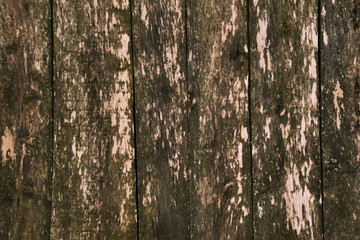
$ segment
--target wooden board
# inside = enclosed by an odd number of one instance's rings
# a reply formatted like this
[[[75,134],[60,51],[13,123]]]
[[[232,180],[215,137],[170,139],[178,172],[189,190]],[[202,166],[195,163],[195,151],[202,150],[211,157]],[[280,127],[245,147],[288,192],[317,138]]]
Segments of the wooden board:
[[[41,0],[37,1],[1,0],[0,5],[0,115],[0,156],[1,160],[0,169],[0,239],[45,239],[49,238],[51,205],[50,188],[51,146],[52,139],[51,132],[51,105],[50,42],[51,33],[50,22],[50,7],[47,1]]]
[[[245,1],[229,0],[220,2],[210,1],[188,1],[187,9],[188,15],[187,29],[188,43],[188,70],[189,92],[189,107],[190,111],[189,120],[189,144],[191,168],[190,209],[191,216],[190,221],[191,238],[196,239],[250,239],[252,235],[251,200],[251,172],[249,128],[248,95],[247,20],[247,7]]]
[[[254,193],[254,239],[321,239],[321,211],[320,192],[321,171],[319,125],[317,53],[318,55],[317,14],[317,1],[284,1],[266,0],[268,1],[254,1],[250,8],[251,78],[250,76],[251,94],[252,140],[253,144],[252,155],[253,159]]]
[[[184,0],[167,1],[163,0],[153,1],[147,0],[141,1],[135,0],[133,9],[134,61],[135,87],[137,164],[138,174],[139,229],[140,239],[188,239],[189,232],[188,227],[189,220],[188,211],[188,180],[187,135],[187,115],[186,104],[187,88],[185,78],[186,61],[185,34],[185,4]]]
[[[54,52],[55,136],[55,155],[53,185],[53,201],[51,238],[56,239],[135,239],[137,235],[136,214],[136,200],[134,152],[133,116],[131,50],[131,22],[129,1],[66,1],[55,0],[54,5],[54,33],[55,37]]]
[[[321,25],[322,29],[321,48],[322,116],[322,138],[324,193],[324,219],[325,239],[360,239],[360,121],[360,82],[359,45],[360,41],[359,32],[359,1],[334,1],[322,1],[321,12]]]

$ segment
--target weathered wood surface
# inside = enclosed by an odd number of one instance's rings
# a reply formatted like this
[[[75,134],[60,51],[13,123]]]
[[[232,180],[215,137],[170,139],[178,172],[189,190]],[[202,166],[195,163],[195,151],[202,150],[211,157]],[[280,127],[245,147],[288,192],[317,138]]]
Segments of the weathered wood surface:
[[[254,179],[254,239],[321,239],[321,204],[320,200],[321,188],[321,172],[319,128],[318,89],[317,58],[318,51],[317,18],[317,1],[284,1],[266,0],[268,1],[254,1],[250,8],[251,79],[251,94],[252,148]]]
[[[185,79],[186,61],[185,34],[185,0],[165,1],[167,0],[149,1],[135,0],[133,10],[134,59],[136,123],[136,148],[138,179],[139,229],[140,239],[188,239],[189,232],[188,227],[189,222],[188,209],[188,184],[187,117],[187,88]]]
[[[321,12],[321,23],[322,29],[321,50],[322,116],[322,138],[324,193],[324,219],[325,239],[360,239],[360,104],[360,84],[359,45],[360,41],[359,32],[359,12],[360,4],[359,0],[347,1],[331,0],[333,1],[322,1]]]
[[[132,96],[131,37],[131,22],[129,1],[75,1],[77,0],[65,1],[55,0],[54,5],[54,85],[55,145],[53,187],[53,200],[51,238],[56,239],[135,239],[137,234],[136,215],[136,199],[132,112],[133,104]]]
[[[28,0],[24,1],[16,0],[0,0],[0,7],[0,144],[1,148],[0,181],[0,239],[48,239],[50,224],[50,189],[51,143],[52,139],[51,132],[51,108],[50,39],[51,35],[50,26],[50,8],[48,1],[40,0],[36,1]]]
[[[359,10],[360,0],[260,1],[227,0],[221,1],[167,0],[106,0],[66,1],[0,0],[0,208],[0,239],[297,239],[360,239],[360,153]]]
[[[187,7],[188,19],[187,25],[188,47],[188,76],[190,113],[189,118],[189,153],[191,165],[190,211],[191,215],[190,222],[191,238],[196,239],[251,239],[252,231],[251,220],[251,172],[249,128],[248,97],[247,19],[247,10],[246,1],[231,0],[218,2],[210,1],[188,1]]]

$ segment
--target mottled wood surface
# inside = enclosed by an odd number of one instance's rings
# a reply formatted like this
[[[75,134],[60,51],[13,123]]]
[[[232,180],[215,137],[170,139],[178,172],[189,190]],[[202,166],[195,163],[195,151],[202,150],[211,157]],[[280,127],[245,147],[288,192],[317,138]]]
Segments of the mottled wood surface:
[[[317,56],[318,52],[317,1],[280,1],[269,0],[265,1],[254,1],[250,8],[251,79],[251,95],[252,147],[254,179],[254,239],[321,239],[321,204],[320,200],[321,188],[321,169],[319,127],[318,90]]]
[[[191,167],[190,208],[190,227],[192,239],[250,239],[252,234],[251,221],[251,176],[248,101],[248,91],[247,24],[247,8],[245,1],[188,1],[187,9],[188,63],[189,106],[190,110],[189,121],[189,152]]]
[[[133,10],[134,60],[135,86],[136,130],[138,183],[139,225],[140,239],[188,239],[189,212],[188,207],[188,179],[187,122],[187,87],[185,79],[186,61],[185,34],[185,0],[172,0],[143,1],[135,0]]]
[[[50,186],[51,146],[52,137],[51,132],[51,107],[50,40],[51,36],[50,19],[50,8],[48,1],[40,0],[36,1],[30,0],[0,0],[0,147],[1,160],[0,169],[0,239],[47,239],[50,227],[51,195]]]
[[[0,0],[0,239],[317,239],[360,239],[360,129],[359,0],[253,0],[196,1],[192,0],[68,0]]]
[[[132,98],[131,37],[130,6],[128,1],[54,1],[54,100],[55,132],[53,190],[53,199],[51,239],[135,239],[137,234],[136,215],[136,202],[134,152],[134,140],[132,116],[133,102]]]
[[[321,14],[322,37],[321,42],[322,104],[322,133],[323,163],[324,169],[323,173],[324,185],[324,219],[325,239],[360,239],[360,86],[359,43],[360,45],[359,28],[360,1],[356,0],[340,1],[322,1]]]

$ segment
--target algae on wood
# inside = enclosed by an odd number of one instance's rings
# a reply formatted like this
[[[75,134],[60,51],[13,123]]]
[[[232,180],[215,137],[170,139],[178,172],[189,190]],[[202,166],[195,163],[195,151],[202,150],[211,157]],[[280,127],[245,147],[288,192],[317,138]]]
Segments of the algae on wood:
[[[317,1],[284,1],[268,0],[264,1],[253,1],[250,7],[250,14],[251,76],[250,80],[251,90],[252,139],[253,145],[252,149],[254,185],[254,239],[320,239],[322,230],[321,225],[321,175],[318,94],[318,73],[317,69],[318,41],[317,18]]]
[[[322,115],[322,132],[324,195],[324,219],[325,239],[360,239],[360,104],[360,82],[359,45],[360,41],[359,32],[359,18],[360,4],[359,0],[351,1],[321,1],[321,37],[321,51]]]
[[[51,151],[52,144],[51,117],[51,49],[50,6],[48,1],[40,0],[36,1],[30,0],[23,1],[15,0],[0,0],[0,7],[0,147],[1,160],[0,169],[0,239],[45,239],[49,238],[51,204],[50,185]]]
[[[136,219],[136,204],[133,121],[131,53],[131,22],[129,1],[74,1],[66,1],[55,0],[54,5],[54,32],[55,42],[54,49],[55,131],[52,226],[51,237],[57,239],[135,239],[137,234]]]
[[[136,124],[136,150],[138,175],[139,225],[140,239],[188,239],[188,226],[189,222],[188,209],[188,193],[187,120],[187,88],[185,78],[186,61],[185,34],[185,0],[175,0],[171,1],[163,0],[152,1],[148,0],[134,0],[133,12],[134,56]]]
[[[190,111],[189,120],[189,143],[191,171],[190,204],[190,223],[191,237],[195,239],[251,239],[252,234],[251,201],[251,173],[248,100],[247,10],[246,1],[228,0],[217,3],[210,1],[188,1],[187,8],[188,18],[187,22],[189,106]]]

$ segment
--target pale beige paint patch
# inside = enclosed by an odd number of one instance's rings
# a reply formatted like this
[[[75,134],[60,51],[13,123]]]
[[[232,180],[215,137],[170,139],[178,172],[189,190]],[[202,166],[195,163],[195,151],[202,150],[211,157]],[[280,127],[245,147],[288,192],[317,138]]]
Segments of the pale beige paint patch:
[[[152,198],[155,198],[156,200],[156,196],[152,196],[151,191],[151,182],[148,182],[146,185],[146,189],[143,199],[142,204],[143,202],[143,206],[147,206],[147,204],[151,204],[152,200]]]
[[[244,167],[243,166],[242,156],[243,154],[243,147],[242,143],[239,143],[238,148],[238,163],[240,168]]]
[[[313,221],[312,217],[315,211],[314,206],[315,197],[311,194],[305,182],[304,187],[300,182],[300,177],[299,170],[295,164],[291,163],[290,168],[286,168],[286,190],[283,196],[284,200],[285,198],[288,227],[289,230],[291,223],[291,228],[295,230],[298,236],[303,231],[311,235],[311,239],[314,239],[313,232]],[[304,172],[306,170],[305,181],[306,183],[309,179],[309,173],[311,169],[312,161],[311,163],[311,159],[309,164],[305,163],[302,167]]]
[[[125,60],[129,62],[130,60],[129,48],[130,38],[128,34],[125,33],[121,35],[121,39],[122,47],[118,49],[118,51],[116,55],[118,57],[121,59],[127,59]]]
[[[338,98],[343,98],[343,91],[340,87],[340,85],[339,81],[337,81],[335,89],[333,92],[334,96],[334,101],[333,101],[336,112],[336,123],[337,129],[340,129],[341,126],[340,113],[341,110],[340,107],[345,111],[343,103],[339,105],[338,100]]]
[[[267,33],[267,29],[268,23],[267,18],[263,18],[265,19],[259,19],[259,23],[258,24],[259,30],[257,33],[256,39],[257,41],[257,49],[260,54],[260,62],[259,60],[260,67],[265,73],[266,67],[264,55],[265,50],[266,46]]]
[[[325,45],[328,45],[328,36],[325,30],[324,29],[323,36],[323,40]]]
[[[312,87],[312,91],[310,96],[311,102],[314,107],[317,107],[318,100],[317,95],[317,86],[316,82],[314,82]]]
[[[2,150],[2,166],[6,165],[7,157],[10,157],[12,160],[14,157],[14,152],[15,138],[12,133],[10,129],[7,127],[6,126],[4,133],[4,134],[2,137],[1,152]]]
[[[306,129],[306,121],[304,115],[302,118],[300,132],[300,144],[298,145],[299,149],[300,152],[301,150],[304,155],[305,155],[306,147],[306,137],[305,133]]]
[[[271,118],[266,118],[266,124],[264,129],[265,133],[267,139],[270,139],[270,135],[271,137],[270,132],[271,132],[270,129]]]
[[[145,6],[142,2],[141,5],[141,19],[145,24],[146,28],[150,27],[149,26],[149,18],[148,20],[146,5]]]
[[[311,62],[309,68],[309,76],[312,78],[316,79],[317,77],[317,71],[316,67],[317,65],[316,60],[314,56],[314,49],[311,54]]]
[[[122,0],[121,7],[124,11],[125,10],[128,9],[129,5],[129,0]]]
[[[241,130],[241,138],[245,141],[249,140],[248,139],[248,134],[247,127],[243,127],[242,125]]]
[[[234,37],[237,29],[237,22],[238,10],[235,4],[235,1],[233,1],[231,7],[231,11],[232,13],[231,18],[229,23],[222,22],[222,35],[221,39],[224,43],[230,33]]]

